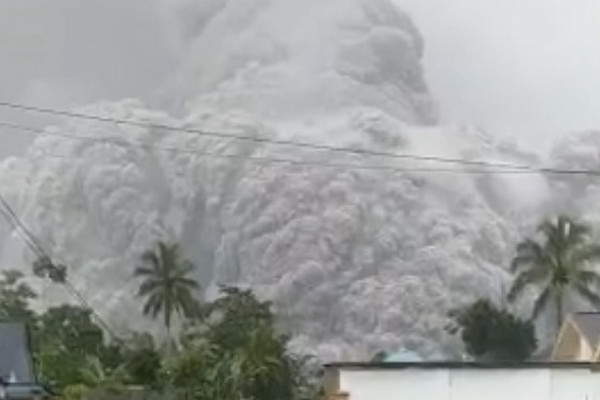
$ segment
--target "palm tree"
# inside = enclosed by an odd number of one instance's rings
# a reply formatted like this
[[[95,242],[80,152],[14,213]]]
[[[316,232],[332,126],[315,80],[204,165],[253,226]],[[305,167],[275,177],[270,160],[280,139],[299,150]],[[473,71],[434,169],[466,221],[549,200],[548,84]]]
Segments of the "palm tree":
[[[540,224],[538,230],[541,235],[541,240],[526,240],[517,246],[517,256],[512,260],[511,271],[517,275],[508,294],[508,300],[514,301],[523,294],[524,290],[529,286],[535,286],[540,292],[534,304],[532,318],[537,318],[542,310],[552,304],[555,308],[557,332],[562,323],[564,308],[563,302],[566,294],[575,294],[596,308],[600,308],[600,296],[597,291],[600,286],[600,273],[590,265],[591,262],[600,259],[600,247],[592,242],[589,226],[576,222],[567,216],[560,216],[555,220],[547,220]]]
[[[138,292],[138,296],[147,298],[143,310],[144,314],[155,318],[162,313],[167,334],[167,353],[169,353],[171,342],[171,327],[173,314],[186,317],[190,317],[196,314],[198,310],[198,304],[192,293],[199,288],[198,282],[188,276],[193,272],[194,268],[192,263],[182,258],[179,246],[175,244],[169,244],[162,242],[158,242],[153,250],[146,251],[141,257],[143,265],[136,268],[134,275],[143,279]]]

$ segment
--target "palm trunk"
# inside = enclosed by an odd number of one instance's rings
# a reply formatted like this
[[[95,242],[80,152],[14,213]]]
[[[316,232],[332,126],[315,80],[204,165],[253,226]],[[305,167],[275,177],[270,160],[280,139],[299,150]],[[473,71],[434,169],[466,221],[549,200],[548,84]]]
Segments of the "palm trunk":
[[[171,333],[170,324],[168,325],[166,325],[166,359],[169,360],[170,360],[172,354],[171,337]]]
[[[167,297],[165,304],[164,316],[164,320],[166,329],[166,356],[167,360],[170,360],[172,354],[171,341],[171,300]]]
[[[167,327],[167,360],[170,359],[173,352],[173,350],[171,340],[171,328]]]
[[[171,331],[170,322],[169,318],[165,316],[166,339],[165,354],[165,360],[170,363],[172,351],[171,346]],[[169,380],[166,385],[165,390],[169,397],[175,397],[175,390],[173,386],[173,383]]]
[[[556,336],[558,335],[562,326],[563,320],[563,301],[562,294],[561,292],[557,292],[556,297]]]

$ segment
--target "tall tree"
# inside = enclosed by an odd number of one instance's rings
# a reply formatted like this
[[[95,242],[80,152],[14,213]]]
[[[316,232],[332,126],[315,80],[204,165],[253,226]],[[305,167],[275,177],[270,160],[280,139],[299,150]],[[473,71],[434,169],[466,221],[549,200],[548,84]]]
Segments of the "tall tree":
[[[600,287],[600,273],[590,264],[600,258],[600,246],[593,244],[589,227],[566,216],[562,215],[553,220],[547,220],[541,223],[538,229],[541,237],[537,240],[529,239],[519,244],[517,248],[517,254],[512,263],[511,267],[512,271],[516,276],[508,295],[509,300],[514,301],[521,296],[527,287],[532,286],[540,290],[534,305],[532,318],[537,318],[541,311],[552,305],[555,311],[557,331],[563,322],[565,296],[570,293],[577,295],[596,308],[600,308],[600,296],[597,291]]]
[[[175,244],[169,244],[162,242],[158,242],[155,248],[144,253],[141,258],[143,265],[136,268],[134,275],[143,279],[138,292],[138,296],[147,298],[143,309],[144,314],[156,319],[161,313],[162,315],[167,333],[167,350],[170,351],[172,321],[173,315],[188,317],[194,316],[198,311],[198,303],[192,293],[199,289],[199,283],[190,277],[194,269],[193,264],[182,257],[179,246]]]

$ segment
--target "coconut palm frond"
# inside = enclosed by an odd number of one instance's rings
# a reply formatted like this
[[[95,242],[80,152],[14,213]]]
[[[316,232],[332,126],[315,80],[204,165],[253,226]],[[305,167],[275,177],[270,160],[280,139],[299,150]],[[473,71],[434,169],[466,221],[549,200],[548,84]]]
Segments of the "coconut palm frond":
[[[600,273],[596,271],[590,270],[582,270],[577,272],[576,277],[576,282],[585,286],[589,288],[592,287],[600,288]]]
[[[571,257],[571,262],[575,264],[579,264],[588,263],[600,260],[600,245],[592,244],[582,246],[575,251],[573,253]]]
[[[577,294],[598,310],[600,307],[600,295],[593,291],[587,286],[579,283],[574,286]]]
[[[512,285],[507,296],[510,301],[514,301],[518,299],[523,293],[527,286],[536,284],[548,279],[551,271],[543,266],[539,265],[527,270],[523,271],[517,276]]]
[[[138,290],[138,295],[146,299],[143,310],[144,314],[156,319],[161,313],[168,332],[171,325],[173,316],[188,317],[198,314],[199,305],[193,294],[200,286],[197,281],[189,276],[196,270],[193,264],[181,256],[180,247],[176,244],[160,242],[153,249],[142,254],[141,259],[142,265],[135,269],[134,275],[143,279]]]
[[[512,301],[517,300],[529,285],[540,291],[533,308],[533,318],[537,317],[553,300],[557,315],[557,327],[562,323],[562,300],[567,291],[571,290],[578,294],[585,300],[595,307],[600,308],[600,297],[591,288],[600,288],[600,273],[596,272],[590,268],[590,263],[600,259],[600,246],[592,243],[591,236],[591,231],[587,225],[578,222],[567,216],[559,216],[555,219],[543,221],[539,227],[539,232],[542,236],[539,241],[529,239],[524,241],[517,246],[517,255],[510,266],[513,273],[518,273],[508,294],[508,299]]]
[[[529,266],[549,263],[549,259],[542,246],[538,243],[532,240],[525,240],[525,241],[517,245],[517,256],[513,260],[511,266],[511,271],[516,272],[521,269]]]
[[[549,304],[551,295],[551,287],[546,287],[542,293],[538,296],[534,304],[532,312],[532,319],[536,319],[544,309],[546,309]]]

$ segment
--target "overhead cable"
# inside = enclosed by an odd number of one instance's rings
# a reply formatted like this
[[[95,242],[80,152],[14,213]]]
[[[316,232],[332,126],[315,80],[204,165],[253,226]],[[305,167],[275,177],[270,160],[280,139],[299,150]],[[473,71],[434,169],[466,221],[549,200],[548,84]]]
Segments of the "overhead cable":
[[[420,161],[424,161],[484,167],[503,168],[514,170],[522,170],[540,172],[540,168],[545,172],[552,172],[550,168],[541,168],[528,165],[502,162],[492,162],[480,160],[472,160],[437,156],[427,155],[406,154],[382,151],[341,147],[325,144],[302,142],[297,141],[245,135],[234,133],[208,131],[191,127],[174,126],[172,125],[142,122],[128,119],[124,119],[94,115],[71,111],[28,105],[0,100],[0,107],[23,111],[88,120],[106,123],[120,124],[153,129],[159,129],[176,132],[196,134],[202,136],[214,137],[293,147],[317,150],[321,150],[370,156],[384,157]]]
[[[0,122],[0,127],[4,127],[24,131],[63,138],[67,140],[102,143],[130,148],[180,153],[195,154],[204,157],[223,159],[230,159],[269,164],[285,164],[301,166],[345,169],[356,170],[378,170],[394,172],[431,173],[478,174],[540,174],[563,175],[577,175],[600,176],[600,171],[586,169],[580,170],[539,167],[516,168],[512,169],[508,168],[472,168],[470,162],[466,162],[465,168],[432,168],[410,167],[400,167],[396,165],[344,163],[332,162],[311,161],[277,157],[269,157],[234,154],[213,153],[194,148],[187,148],[160,146],[128,141],[124,138],[109,138],[80,136],[50,131],[18,124],[4,122]],[[72,155],[47,154],[46,156],[52,158],[72,158]]]

